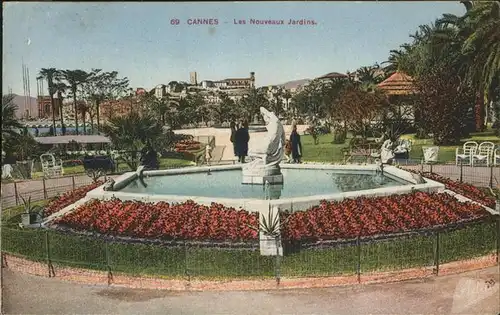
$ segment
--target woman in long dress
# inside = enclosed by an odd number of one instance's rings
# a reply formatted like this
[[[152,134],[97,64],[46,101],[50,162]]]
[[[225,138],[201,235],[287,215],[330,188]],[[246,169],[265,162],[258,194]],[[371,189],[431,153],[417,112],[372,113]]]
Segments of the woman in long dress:
[[[297,129],[296,125],[293,125],[293,127],[292,132],[290,136],[290,140],[292,148],[292,158],[294,163],[301,163],[302,152],[302,148],[300,136],[297,131]]]

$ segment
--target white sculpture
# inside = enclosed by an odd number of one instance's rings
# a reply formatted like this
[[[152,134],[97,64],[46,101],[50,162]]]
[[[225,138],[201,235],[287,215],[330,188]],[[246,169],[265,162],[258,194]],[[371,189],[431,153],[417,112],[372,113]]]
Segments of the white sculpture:
[[[8,179],[12,178],[12,174],[13,168],[10,164],[6,164],[2,166],[2,176],[1,174],[2,179]]]
[[[392,148],[393,146],[393,142],[389,139],[383,143],[381,150],[380,159],[381,157],[381,162],[384,164],[386,164],[390,163],[391,160],[394,159],[394,153]]]
[[[283,126],[276,115],[263,107],[260,107],[260,112],[266,124],[267,134],[266,139],[262,142],[262,146],[255,148],[251,148],[248,155],[252,161],[250,163],[242,165],[243,179],[243,183],[248,184],[259,184],[263,185],[267,180],[270,184],[283,183],[283,177],[279,165],[283,158],[284,158],[286,138]]]

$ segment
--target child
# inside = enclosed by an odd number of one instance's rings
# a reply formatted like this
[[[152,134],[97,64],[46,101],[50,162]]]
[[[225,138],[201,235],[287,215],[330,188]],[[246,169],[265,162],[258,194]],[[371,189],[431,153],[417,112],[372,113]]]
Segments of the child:
[[[205,157],[206,163],[210,165],[210,162],[212,158],[212,149],[210,145],[208,143],[206,146],[205,153]]]
[[[286,162],[289,163],[291,162],[291,158],[292,148],[291,143],[289,139],[286,140],[285,148],[285,152]]]

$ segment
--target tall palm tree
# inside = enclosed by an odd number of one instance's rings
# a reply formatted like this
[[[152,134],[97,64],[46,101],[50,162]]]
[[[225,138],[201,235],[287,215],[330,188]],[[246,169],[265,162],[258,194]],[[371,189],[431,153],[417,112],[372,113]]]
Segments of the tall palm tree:
[[[55,137],[56,133],[55,105],[54,98],[54,94],[56,93],[54,81],[58,74],[58,70],[55,68],[42,68],[39,73],[39,76],[45,79],[46,79],[48,86],[48,90],[51,102],[53,129],[53,134]]]
[[[78,135],[79,131],[78,120],[78,114],[80,111],[78,108],[77,99],[77,95],[78,87],[88,81],[89,75],[88,73],[82,70],[76,69],[78,70],[65,70],[61,71],[61,76],[67,83],[70,89],[73,98],[73,102],[75,117],[75,124],[76,134]],[[85,129],[85,113],[83,117],[84,131]]]
[[[64,127],[64,123],[63,102],[63,98],[62,94],[66,92],[68,88],[68,86],[63,82],[61,82],[59,76],[54,84],[54,89],[56,94],[57,94],[59,106],[58,109],[60,117],[61,124],[63,136],[66,132],[66,128]]]

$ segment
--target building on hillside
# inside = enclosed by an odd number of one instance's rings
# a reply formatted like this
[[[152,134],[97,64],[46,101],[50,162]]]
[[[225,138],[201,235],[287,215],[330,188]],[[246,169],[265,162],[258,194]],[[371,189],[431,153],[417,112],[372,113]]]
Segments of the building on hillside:
[[[143,95],[147,94],[147,92],[144,88],[140,87],[138,89],[137,87],[135,94],[136,96]]]
[[[198,85],[197,78],[197,72],[191,72],[190,75],[190,84],[193,85]]]
[[[136,110],[140,104],[139,96],[136,96],[125,99],[107,101],[100,104],[100,118],[104,121],[106,121],[113,117],[125,116],[132,112],[135,108]]]
[[[337,79],[345,79],[349,77],[349,75],[336,72],[332,72],[327,74],[326,74],[317,78],[316,79],[316,80],[327,81]]]

